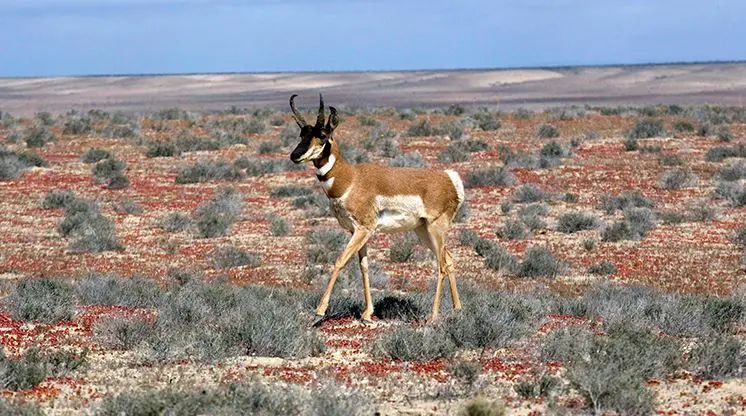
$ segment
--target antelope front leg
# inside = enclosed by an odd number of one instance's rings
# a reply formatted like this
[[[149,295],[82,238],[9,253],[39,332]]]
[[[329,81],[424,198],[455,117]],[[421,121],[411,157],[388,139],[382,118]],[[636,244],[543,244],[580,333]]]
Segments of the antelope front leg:
[[[336,261],[331,276],[324,293],[319,303],[316,312],[316,314],[319,318],[324,316],[328,307],[329,300],[336,281],[340,272],[345,266],[352,256],[361,249],[372,235],[372,231],[362,228],[356,228],[351,239],[342,253]]]
[[[372,321],[373,307],[373,303],[370,288],[370,283],[368,269],[367,244],[364,244],[360,250],[358,251],[359,261],[363,283],[363,291],[365,307],[361,317],[364,322],[368,322]]]

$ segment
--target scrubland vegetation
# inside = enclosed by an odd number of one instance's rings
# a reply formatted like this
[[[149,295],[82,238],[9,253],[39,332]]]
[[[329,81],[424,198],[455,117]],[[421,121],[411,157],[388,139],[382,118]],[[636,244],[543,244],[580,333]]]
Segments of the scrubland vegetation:
[[[464,179],[468,198],[448,238],[464,309],[454,312],[446,289],[441,320],[426,325],[434,291],[431,255],[413,234],[375,236],[368,245],[375,323],[361,324],[362,284],[356,258],[342,271],[325,320],[315,327],[313,313],[331,267],[350,236],[339,228],[312,172],[287,160],[299,132],[284,111],[232,108],[227,111],[197,114],[174,108],[146,115],[112,114],[97,110],[18,117],[0,112],[0,270],[2,294],[0,340],[0,413],[37,415],[61,410],[70,414],[297,414],[306,415],[425,414],[648,414],[674,412],[737,414],[746,410],[743,337],[746,321],[745,251],[746,109],[656,105],[638,108],[562,106],[537,112],[521,109],[511,112],[454,105],[442,109],[340,108],[343,121],[336,135],[349,162],[456,170]]]

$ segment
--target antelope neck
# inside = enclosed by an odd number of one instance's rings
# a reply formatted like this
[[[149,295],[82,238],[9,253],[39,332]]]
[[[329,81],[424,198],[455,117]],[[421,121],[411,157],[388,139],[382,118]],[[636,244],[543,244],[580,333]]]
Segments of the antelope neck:
[[[317,178],[321,181],[325,181],[331,171],[339,161],[339,159],[335,154],[332,148],[333,146],[330,140],[327,140],[325,144],[323,149],[322,156],[314,161],[314,165],[316,168],[316,174]]]

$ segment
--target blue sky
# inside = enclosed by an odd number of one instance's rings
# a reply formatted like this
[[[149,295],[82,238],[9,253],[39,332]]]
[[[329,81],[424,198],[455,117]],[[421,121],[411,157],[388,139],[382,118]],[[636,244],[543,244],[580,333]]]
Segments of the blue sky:
[[[109,74],[345,70],[381,70],[574,65],[746,59],[746,23],[746,0],[697,1],[687,0],[491,0],[432,1],[417,0],[0,0],[0,76],[35,76]]]

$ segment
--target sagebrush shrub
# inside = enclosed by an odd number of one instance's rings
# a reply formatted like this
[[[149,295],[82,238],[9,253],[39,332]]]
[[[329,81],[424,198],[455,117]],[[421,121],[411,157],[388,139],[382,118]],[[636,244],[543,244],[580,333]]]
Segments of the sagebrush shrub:
[[[60,209],[64,208],[74,200],[76,199],[75,195],[72,191],[64,189],[58,189],[47,192],[47,193],[42,200],[41,207],[45,209]]]
[[[135,308],[152,308],[158,306],[166,292],[153,279],[137,276],[126,278],[103,274],[96,274],[78,280],[75,285],[75,291],[79,302],[85,305],[117,305]]]
[[[543,124],[538,127],[536,134],[538,138],[556,138],[560,136],[560,132],[558,128],[550,124]]]
[[[158,226],[164,230],[168,232],[178,232],[190,229],[193,223],[191,217],[187,214],[175,212],[176,213],[165,214],[159,221]]]
[[[543,191],[535,184],[525,184],[517,188],[513,196],[513,201],[517,203],[527,203],[538,202],[543,200],[547,198],[547,194]]]
[[[242,195],[231,188],[221,188],[216,191],[216,195],[209,201],[198,206],[194,212],[193,217],[200,237],[207,238],[222,236],[226,235],[230,227],[237,221],[239,216],[243,209],[244,204]]]
[[[413,258],[416,250],[416,246],[420,243],[418,238],[413,232],[409,232],[392,237],[392,243],[389,249],[389,259],[394,262],[406,262]]]
[[[270,233],[274,236],[287,236],[290,232],[290,227],[287,221],[283,217],[275,215],[269,215],[270,227]]]
[[[593,215],[587,212],[575,211],[568,212],[560,216],[558,223],[557,230],[564,233],[573,233],[581,231],[594,229],[599,226],[599,220]]]
[[[649,118],[646,119],[638,120],[628,135],[628,138],[633,139],[644,139],[665,136],[665,130],[662,120]]]
[[[659,179],[659,184],[662,188],[667,189],[674,190],[692,186],[696,183],[697,177],[690,173],[680,169],[675,169],[664,172]]]
[[[12,317],[17,320],[28,321],[37,320],[45,322],[54,322],[73,319],[74,311],[74,305],[73,288],[66,282],[60,279],[40,278],[28,278],[20,281],[14,286],[8,298],[8,306]]]
[[[175,180],[176,184],[183,184],[200,183],[212,181],[241,181],[245,176],[241,170],[235,166],[223,160],[217,160],[215,161],[208,161],[198,162],[181,168],[177,174]]]
[[[408,326],[399,326],[393,331],[382,335],[375,341],[374,350],[379,354],[394,359],[406,361],[429,361],[435,359],[451,357],[456,352],[456,347],[450,339],[449,335],[440,327],[430,327],[412,328]]]
[[[245,266],[252,267],[259,266],[262,262],[262,255],[255,253],[246,251],[239,248],[234,245],[228,245],[215,249],[211,254],[213,266],[217,269],[233,268]]]
[[[81,159],[84,163],[96,163],[102,160],[110,158],[112,156],[110,152],[104,149],[98,148],[89,148],[86,152]]]
[[[426,166],[426,162],[420,153],[415,151],[415,152],[400,154],[390,161],[390,166],[395,167],[422,168]]]
[[[329,264],[334,262],[345,246],[349,239],[348,235],[343,231],[338,229],[321,229],[323,230],[312,231],[306,235],[306,244],[308,248],[307,259],[311,264]]]
[[[475,187],[498,186],[508,186],[513,184],[515,180],[509,170],[504,167],[498,167],[494,168],[480,169],[470,172],[466,177],[464,183],[465,187],[470,188]]]
[[[522,260],[517,270],[517,275],[524,277],[555,277],[561,270],[563,265],[548,249],[541,247],[530,247],[526,251]]]
[[[472,301],[465,303],[462,310],[458,313],[448,316],[443,323],[445,330],[459,348],[479,349],[492,348],[497,349],[507,347],[531,333],[536,329],[542,309],[541,303],[538,297],[504,292],[478,290],[480,291],[465,290],[464,294],[469,296]]]

